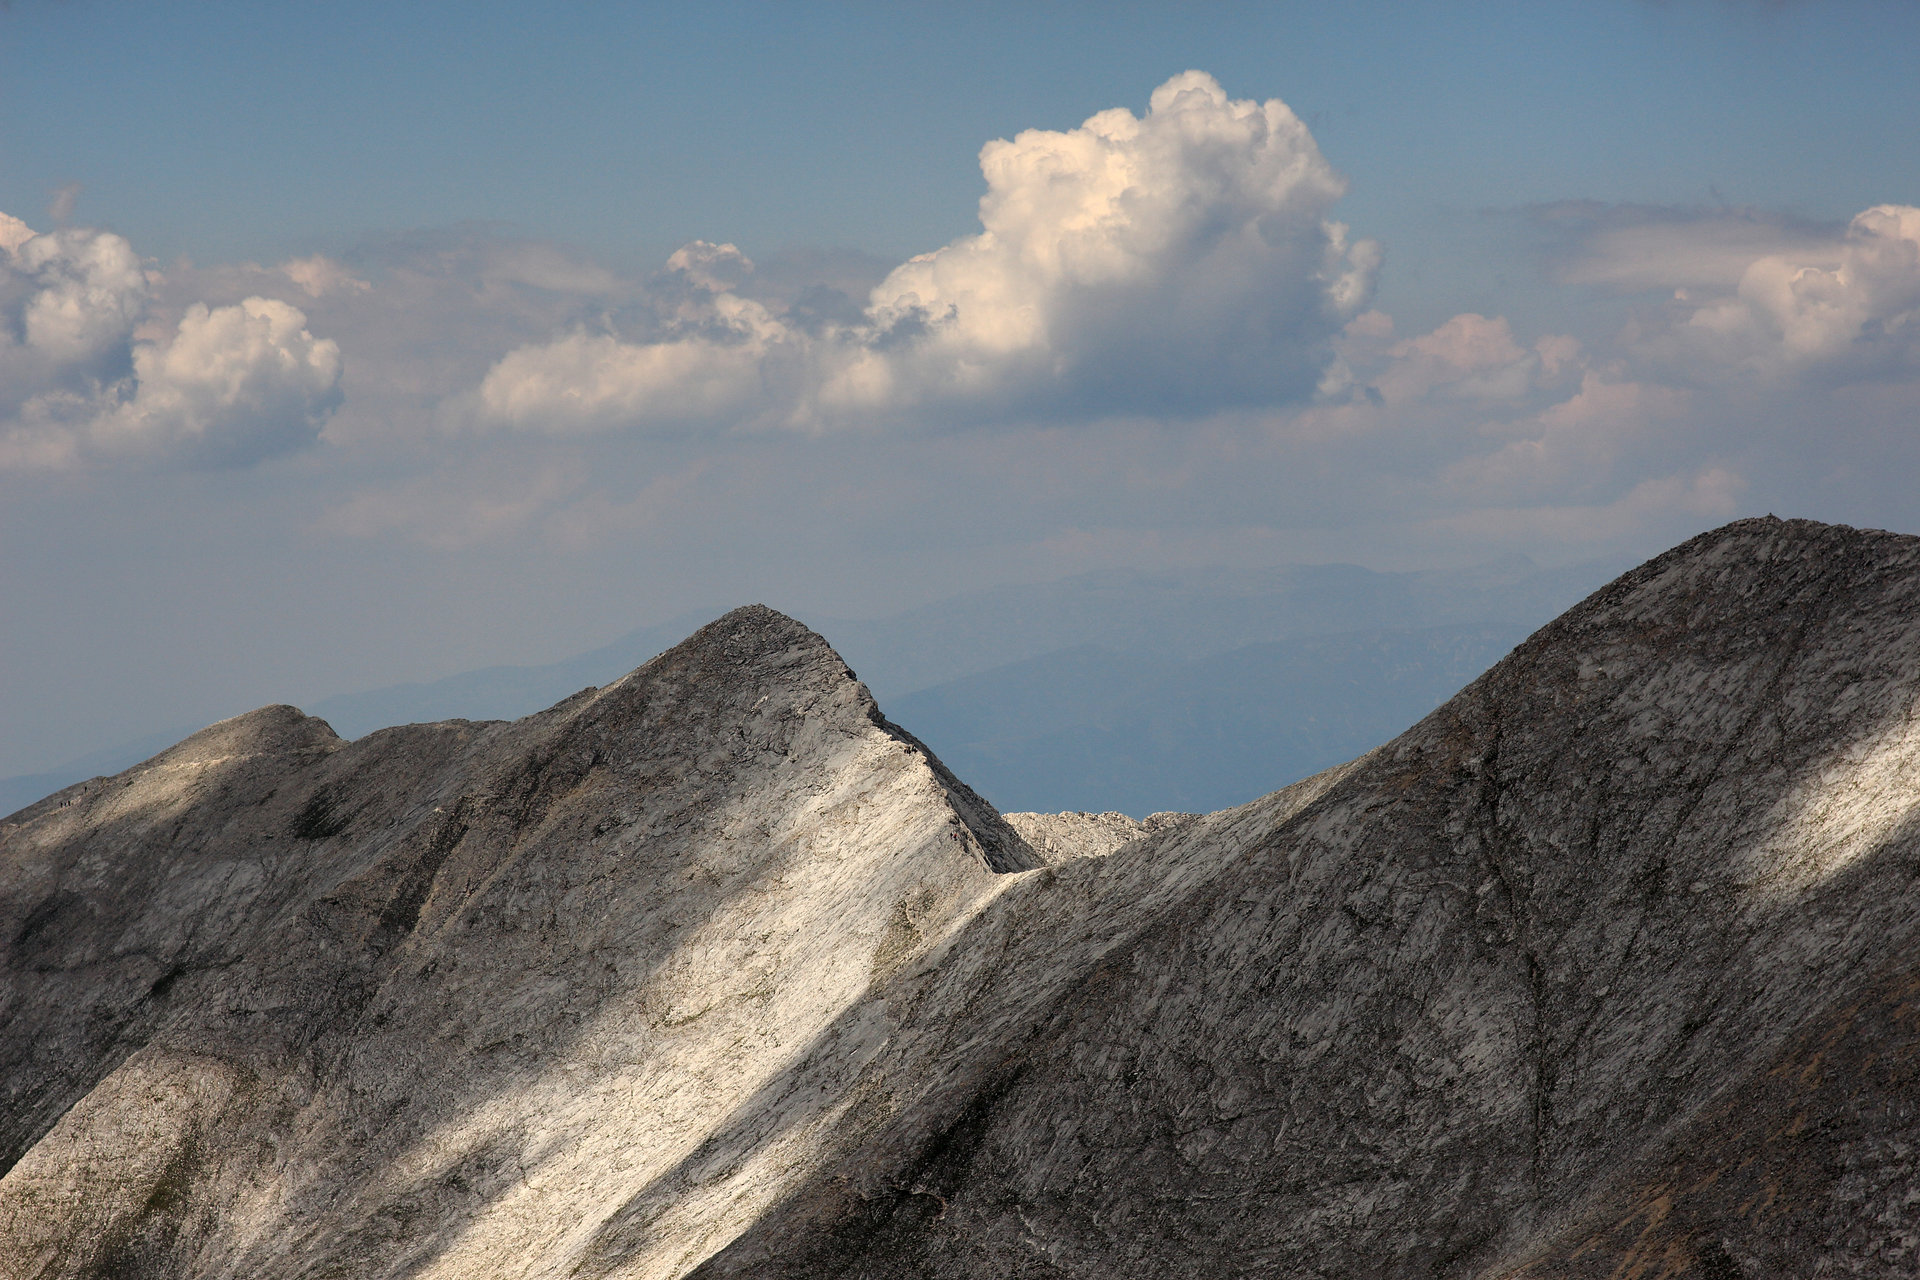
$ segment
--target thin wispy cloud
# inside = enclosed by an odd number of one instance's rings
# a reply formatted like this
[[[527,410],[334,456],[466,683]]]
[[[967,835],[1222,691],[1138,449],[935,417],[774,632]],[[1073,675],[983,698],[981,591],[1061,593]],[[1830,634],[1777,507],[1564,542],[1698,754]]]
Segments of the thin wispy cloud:
[[[1756,258],[1789,253],[1805,261],[1838,264],[1846,225],[1809,222],[1764,209],[1714,207],[1696,208],[1611,204],[1581,199],[1520,210],[1523,226],[1540,239],[1544,270],[1554,282],[1626,293],[1706,288],[1732,289]]]

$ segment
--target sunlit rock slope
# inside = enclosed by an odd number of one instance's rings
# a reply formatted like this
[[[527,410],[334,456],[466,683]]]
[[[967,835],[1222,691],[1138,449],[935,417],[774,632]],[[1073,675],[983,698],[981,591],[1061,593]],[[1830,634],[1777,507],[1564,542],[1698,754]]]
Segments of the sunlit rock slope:
[[[1546,628],[1422,723],[1358,761],[1229,812],[1135,824],[1116,815],[997,815],[880,713],[823,640],[766,609],[739,610],[617,683],[517,723],[417,725],[342,744],[321,722],[275,707],[209,729],[134,771],[60,792],[0,826],[0,1275],[82,1277],[1624,1277],[1920,1274],[1920,540],[1769,518],[1709,533],[1624,576]]]
[[[857,1066],[881,1047],[874,1028],[844,1017],[876,981],[916,958],[1006,881],[998,872],[1034,865],[1022,841],[879,712],[825,642],[778,614],[753,608],[730,615],[627,679],[518,724],[448,724],[388,730],[348,745],[289,707],[269,708],[211,728],[132,772],[69,790],[15,816],[5,833],[4,1152],[11,1169],[0,1184],[0,1265],[19,1275],[559,1275],[594,1242],[601,1223],[685,1163],[797,1054],[834,1037]],[[651,1275],[683,1270],[754,1219],[854,1097],[824,1089],[766,1112],[770,1138],[740,1167],[676,1199],[631,1261]]]

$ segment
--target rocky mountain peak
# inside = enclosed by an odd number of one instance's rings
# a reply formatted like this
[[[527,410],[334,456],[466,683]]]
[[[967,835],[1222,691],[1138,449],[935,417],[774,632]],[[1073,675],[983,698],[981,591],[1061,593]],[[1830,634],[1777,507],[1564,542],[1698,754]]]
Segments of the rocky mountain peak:
[[[1359,760],[1236,809],[1201,816],[1017,815],[1035,848],[880,709],[820,636],[764,607],[736,610],[622,679],[521,721],[403,726],[348,743],[287,707],[219,724],[126,774],[72,787],[0,828],[0,1274],[42,1277],[908,1277],[1345,1274],[1391,1277],[1913,1275],[1920,912],[1920,539],[1769,518],[1716,529],[1623,576],[1541,631],[1432,715]]]
[[[224,759],[260,755],[333,750],[342,742],[323,721],[303,714],[298,708],[286,705],[271,705],[222,721],[194,734],[155,757],[154,764],[203,764]]]

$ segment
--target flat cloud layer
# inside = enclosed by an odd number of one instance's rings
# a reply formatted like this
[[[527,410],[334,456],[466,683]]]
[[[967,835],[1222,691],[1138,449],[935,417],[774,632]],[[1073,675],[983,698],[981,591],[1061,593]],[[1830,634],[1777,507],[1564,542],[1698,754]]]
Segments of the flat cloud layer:
[[[1346,187],[1285,103],[1230,100],[1213,77],[1190,71],[1158,87],[1143,118],[1116,107],[1069,131],[1030,130],[982,148],[981,231],[894,268],[851,322],[806,326],[737,291],[753,265],[731,245],[689,244],[668,265],[686,286],[683,304],[659,333],[638,341],[586,330],[506,354],[487,374],[477,393],[482,417],[526,429],[560,431],[731,421],[816,429],[914,411],[963,419],[1012,413],[1048,418],[1088,418],[1122,411],[1184,416],[1228,407],[1302,401],[1311,394],[1331,354],[1330,340],[1369,298],[1380,252],[1326,216]]]
[[[1548,275],[1560,284],[1592,286],[1615,292],[1668,291],[1678,288],[1733,289],[1750,263],[1765,255],[1785,253],[1831,265],[1838,262],[1842,227],[1795,220],[1762,210],[1618,205],[1576,199],[1524,210],[1524,223],[1532,234],[1544,237]]]
[[[0,213],[0,469],[57,468],[102,461],[175,459],[201,465],[246,464],[297,450],[315,441],[324,418],[340,402],[341,358],[337,343],[311,335],[305,313],[281,300],[255,296],[217,308],[194,302],[171,327],[150,320],[156,277],[119,235],[95,229],[64,229],[39,235],[18,219]]]

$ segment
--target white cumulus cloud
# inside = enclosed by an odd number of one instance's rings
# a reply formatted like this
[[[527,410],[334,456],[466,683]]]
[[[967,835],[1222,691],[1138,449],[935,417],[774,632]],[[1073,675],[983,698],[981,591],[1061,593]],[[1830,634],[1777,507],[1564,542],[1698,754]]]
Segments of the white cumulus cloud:
[[[1689,371],[1690,376],[1800,376],[1827,380],[1920,373],[1920,207],[1878,205],[1854,216],[1835,252],[1818,255],[1775,253],[1756,258],[1746,266],[1732,295],[1696,298],[1681,289],[1669,322],[1638,338],[1642,353]]]
[[[315,440],[325,416],[338,401],[341,360],[337,344],[311,335],[301,310],[274,299],[250,297],[238,304],[213,308],[198,303],[189,308],[169,342],[136,344],[134,352],[134,393],[91,425],[98,444],[144,451],[183,450],[201,461],[222,464],[244,463],[297,450]]]
[[[166,326],[150,315],[154,279],[126,240],[107,231],[75,227],[37,235],[17,218],[0,215],[0,468],[60,467],[115,458],[175,458],[203,465],[239,465],[298,450],[316,439],[321,424],[340,400],[341,358],[336,343],[312,336],[304,312],[282,301],[256,296],[226,306],[189,305],[176,324]]]
[[[874,289],[858,317],[829,323],[772,310],[742,293],[753,265],[731,245],[689,244],[667,264],[686,295],[664,326],[640,339],[584,332],[514,350],[489,371],[477,394],[484,418],[549,431],[722,420],[817,428],[912,410],[963,418],[1014,412],[1064,418],[1135,412],[1179,416],[1227,407],[1301,401],[1311,395],[1331,356],[1331,340],[1369,298],[1380,254],[1327,216],[1346,186],[1285,103],[1230,100],[1212,77],[1189,71],[1156,89],[1144,117],[1113,108],[1068,131],[1030,130],[982,149],[981,231],[900,265]]]
[[[142,263],[125,239],[104,231],[71,228],[38,235],[17,218],[7,217],[0,225],[0,307],[4,307],[6,324],[0,326],[0,360],[9,389],[28,387],[63,375],[101,377],[117,375],[125,364],[126,347],[149,301],[149,285]]]
[[[342,265],[322,255],[313,255],[305,258],[290,260],[281,264],[279,270],[303,290],[308,296],[316,299],[339,293],[357,294],[369,292],[372,287],[370,283],[354,276]]]

